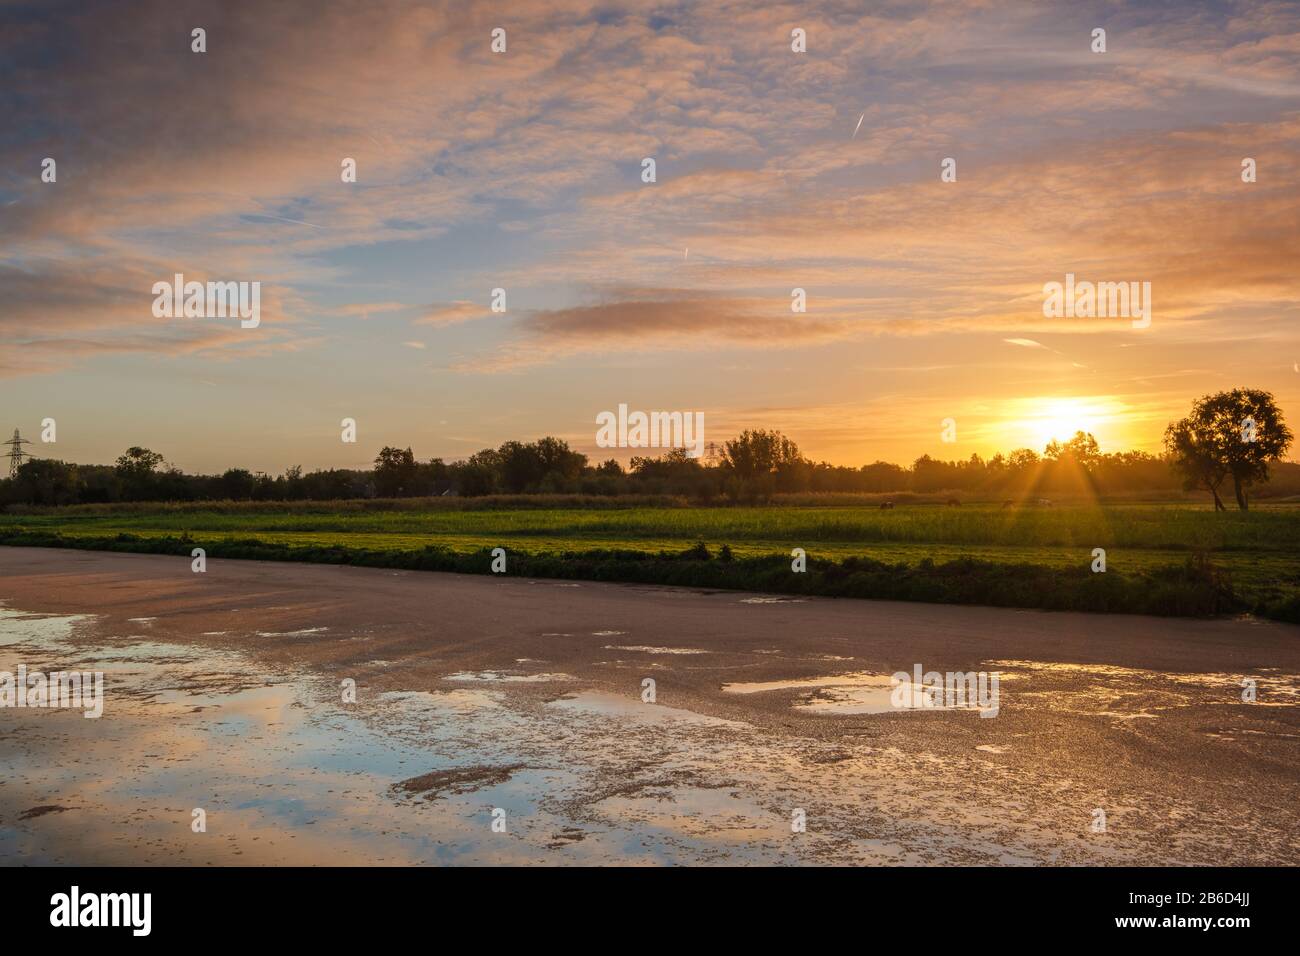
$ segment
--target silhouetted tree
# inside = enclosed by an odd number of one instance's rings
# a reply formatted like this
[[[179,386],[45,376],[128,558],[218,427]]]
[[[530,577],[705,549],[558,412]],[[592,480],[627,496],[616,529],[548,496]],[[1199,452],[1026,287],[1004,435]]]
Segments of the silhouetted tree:
[[[36,505],[60,505],[77,502],[79,485],[77,466],[52,459],[30,459],[22,464],[12,482],[10,495],[17,500]]]
[[[386,445],[375,459],[374,481],[376,494],[380,497],[393,498],[413,494],[419,468],[411,448],[399,449]]]
[[[248,500],[254,498],[254,491],[257,483],[253,474],[248,469],[228,469],[220,478],[218,484],[220,496],[232,500]]]
[[[164,460],[162,455],[142,447],[132,446],[116,460],[115,469],[122,483],[124,496],[129,500],[148,500],[153,496],[157,486],[156,475],[157,470]]]
[[[777,475],[784,469],[792,469],[803,462],[795,443],[776,430],[745,430],[738,438],[725,443],[722,455],[723,467],[731,473],[730,491],[733,497],[743,497],[752,500],[769,496],[777,487]]]
[[[1262,390],[1234,389],[1198,399],[1188,417],[1170,425],[1166,432],[1165,442],[1173,458],[1173,464],[1194,487],[1208,487],[1218,477],[1211,490],[1219,507],[1216,487],[1225,475],[1232,478],[1235,496],[1240,510],[1248,510],[1248,490],[1251,485],[1269,480],[1269,463],[1278,461],[1290,446],[1294,435],[1286,425],[1271,393]]]
[[[1174,470],[1182,476],[1184,491],[1205,490],[1212,494],[1216,513],[1226,509],[1217,491],[1229,474],[1228,466],[1217,453],[1210,436],[1199,429],[1189,417],[1169,425],[1165,433],[1164,442]]]

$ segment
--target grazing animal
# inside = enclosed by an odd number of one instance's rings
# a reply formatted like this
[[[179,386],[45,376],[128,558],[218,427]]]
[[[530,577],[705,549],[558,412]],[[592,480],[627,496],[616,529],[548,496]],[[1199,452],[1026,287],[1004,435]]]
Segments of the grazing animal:
[[[894,509],[895,505],[892,501],[885,501],[880,504],[880,510],[890,510]]]
[[[1014,507],[1014,502],[1009,499],[1003,502],[1001,506],[1004,509]]]
[[[1052,502],[1048,499],[1040,498],[1035,501],[1038,505],[1046,507],[1052,507]]]
[[[961,504],[960,499],[952,498],[947,501],[947,506],[960,506]]]

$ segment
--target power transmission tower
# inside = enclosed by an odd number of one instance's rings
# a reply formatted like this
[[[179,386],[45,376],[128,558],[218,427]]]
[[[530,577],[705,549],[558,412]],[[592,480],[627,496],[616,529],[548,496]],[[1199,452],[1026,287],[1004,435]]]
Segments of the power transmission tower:
[[[23,460],[31,457],[22,450],[21,445],[32,443],[28,440],[21,439],[18,429],[14,429],[13,438],[1,444],[10,446],[10,450],[7,456],[10,460],[9,477],[16,477]]]

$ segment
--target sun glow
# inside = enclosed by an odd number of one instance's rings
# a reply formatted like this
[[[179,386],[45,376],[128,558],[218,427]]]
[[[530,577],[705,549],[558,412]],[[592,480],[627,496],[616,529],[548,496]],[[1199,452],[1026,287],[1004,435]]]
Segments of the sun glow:
[[[1103,446],[1114,444],[1123,437],[1118,433],[1125,428],[1125,410],[1120,402],[1106,398],[1072,397],[1042,397],[1020,400],[1009,418],[1006,432],[1009,438],[1040,453],[1047,444],[1054,440],[1065,443],[1080,431],[1093,434]]]
[[[1058,399],[1050,402],[1039,415],[1027,423],[1037,440],[1039,448],[1053,440],[1064,442],[1070,439],[1079,431],[1096,433],[1096,418],[1084,401],[1076,399]]]

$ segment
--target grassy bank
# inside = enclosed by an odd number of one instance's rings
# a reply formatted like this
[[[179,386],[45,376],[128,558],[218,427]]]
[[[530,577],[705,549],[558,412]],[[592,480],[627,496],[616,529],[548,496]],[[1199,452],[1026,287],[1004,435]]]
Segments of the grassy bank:
[[[924,558],[914,567],[852,556],[839,561],[809,558],[806,573],[792,573],[788,556],[738,557],[727,549],[715,554],[702,544],[678,553],[619,550],[507,553],[507,573],[514,576],[640,583],[825,596],[1162,615],[1207,616],[1241,610],[1242,604],[1221,572],[1204,559],[1188,558],[1183,565],[1161,568],[1149,573],[1091,573],[1087,568],[1064,571],[1036,564],[999,564],[965,558],[938,564]],[[188,556],[195,546],[204,546],[210,558],[294,561],[479,574],[491,573],[491,549],[460,553],[437,545],[417,550],[380,550],[343,546],[298,546],[251,539],[229,539],[206,542],[167,536],[65,537],[47,532],[8,532],[0,535],[2,545],[61,547]]]
[[[377,507],[372,503],[312,503],[308,505],[99,506],[0,516],[0,543],[185,554],[201,545],[210,556],[306,561],[487,573],[491,547],[507,548],[511,575],[674,584],[777,592],[1098,611],[1203,615],[1246,610],[1295,621],[1300,584],[1300,507],[1271,505],[1243,515],[1178,504],[1009,508],[899,504],[894,510],[845,506],[687,507],[661,502],[593,508],[556,500],[549,509],[507,507]],[[790,551],[801,546],[810,558],[806,575],[790,572]],[[1092,548],[1107,549],[1107,573],[1091,573]]]

